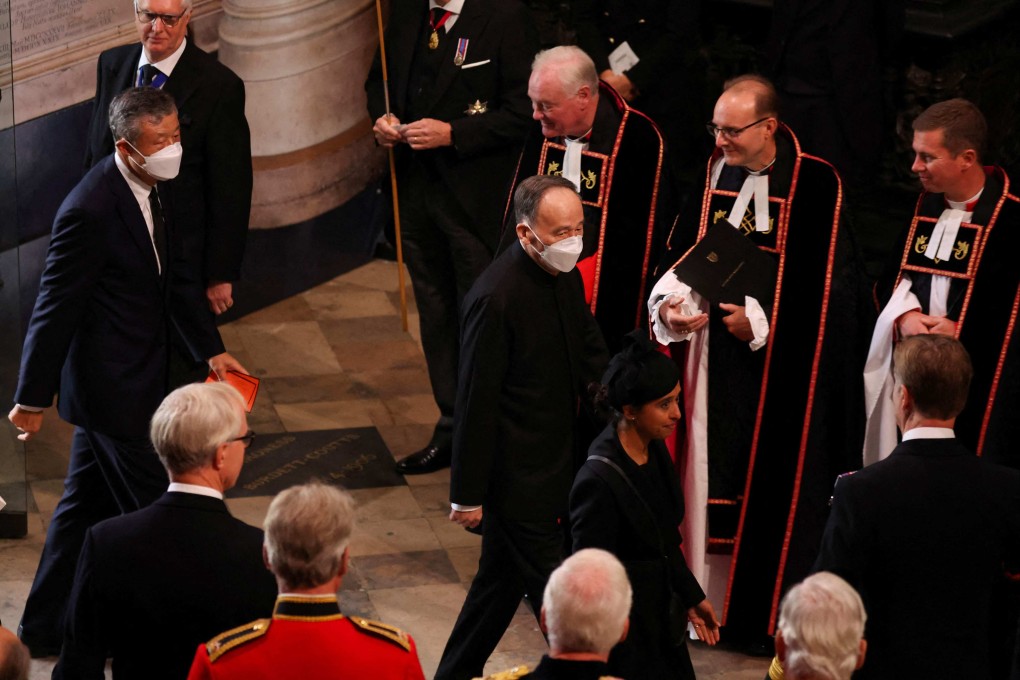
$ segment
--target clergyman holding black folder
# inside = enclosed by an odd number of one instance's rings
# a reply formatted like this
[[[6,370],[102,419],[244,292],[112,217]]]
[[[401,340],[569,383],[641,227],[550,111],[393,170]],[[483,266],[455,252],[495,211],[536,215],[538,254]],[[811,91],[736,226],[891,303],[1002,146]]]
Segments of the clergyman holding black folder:
[[[682,529],[689,566],[713,601],[725,602],[723,640],[767,647],[780,594],[809,573],[824,523],[826,503],[836,474],[860,467],[859,443],[863,409],[859,372],[864,357],[856,333],[858,274],[851,241],[841,223],[843,197],[840,177],[828,162],[803,152],[795,135],[778,120],[778,99],[770,82],[758,76],[743,76],[727,83],[707,127],[717,146],[708,163],[701,208],[678,219],[649,301],[652,332],[683,366],[684,427],[678,428],[675,450],[687,507]]]

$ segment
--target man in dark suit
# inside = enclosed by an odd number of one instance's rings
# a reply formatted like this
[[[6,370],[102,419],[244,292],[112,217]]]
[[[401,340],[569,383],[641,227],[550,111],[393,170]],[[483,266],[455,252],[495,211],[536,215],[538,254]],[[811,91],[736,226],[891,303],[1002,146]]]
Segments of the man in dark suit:
[[[221,377],[227,369],[244,370],[224,349],[212,316],[204,304],[200,282],[183,260],[171,220],[174,191],[166,184],[156,191],[157,180],[175,176],[181,153],[178,117],[171,95],[152,88],[132,88],[117,97],[109,110],[117,151],[92,169],[64,200],[55,219],[38,297],[27,331],[14,407],[8,416],[27,440],[41,428],[44,408],[50,406],[59,386],[59,416],[75,426],[65,489],[49,526],[40,565],[27,601],[20,634],[35,656],[47,656],[59,651],[68,589],[86,529],[105,518],[143,508],[162,494],[167,480],[148,439],[149,419],[167,392],[169,331],[172,324],[184,337],[195,361],[205,360]]]
[[[517,672],[517,668],[490,676],[485,680],[514,680],[525,677],[534,680],[597,680],[609,677],[608,657],[614,646],[628,635],[632,590],[624,565],[611,553],[597,548],[582,549],[566,559],[550,576],[544,594],[541,612],[541,627],[548,637],[550,650],[533,672]]]
[[[107,119],[109,104],[116,95],[131,86],[149,85],[160,88],[173,95],[178,109],[184,154],[179,176],[172,181],[177,198],[175,218],[187,256],[194,263],[204,280],[209,307],[218,315],[232,306],[232,282],[239,278],[249,220],[253,180],[249,129],[244,112],[245,99],[244,84],[232,71],[185,38],[192,9],[192,0],[136,0],[134,5],[141,44],[126,45],[103,51],[98,60],[96,92],[85,160],[86,168],[92,167],[113,151],[114,145]]]
[[[405,0],[393,3],[386,35],[390,114],[387,107],[380,61],[377,57],[367,82],[368,106],[378,144],[395,148],[400,191],[400,212],[404,250],[420,317],[421,339],[440,418],[426,447],[398,463],[397,470],[404,474],[430,472],[450,465],[454,405],[456,400],[460,301],[495,253],[506,196],[505,191],[529,124],[530,107],[526,92],[530,60],[538,47],[527,11],[517,0]]]
[[[483,519],[480,564],[439,665],[436,680],[463,680],[478,676],[505,631],[524,595],[537,618],[548,576],[564,557],[569,492],[575,474],[589,443],[579,426],[578,406],[588,396],[588,386],[600,377],[607,361],[606,344],[583,296],[583,285],[575,264],[581,251],[584,220],[581,201],[569,179],[544,174],[523,180],[514,195],[518,239],[484,271],[464,300],[463,335],[451,477],[451,521],[475,529]]]
[[[973,372],[969,356],[959,341],[945,335],[929,334],[906,338],[894,352],[894,400],[903,441],[888,457],[837,483],[830,516],[815,569],[838,573],[861,593],[867,612],[867,657],[856,678],[991,678],[989,611],[996,585],[1003,577],[1003,563],[1015,559],[1020,543],[1020,472],[979,459],[957,442],[952,428],[965,403]]]
[[[262,531],[230,516],[222,495],[235,484],[254,434],[248,428],[242,402],[236,390],[225,383],[186,385],[169,394],[153,416],[150,431],[154,447],[171,481],[163,496],[145,509],[103,521],[88,530],[78,563],[67,615],[64,643],[53,679],[102,678],[107,657],[113,657],[114,678],[179,680],[186,677],[196,646],[225,629],[271,614],[277,586],[262,561]]]

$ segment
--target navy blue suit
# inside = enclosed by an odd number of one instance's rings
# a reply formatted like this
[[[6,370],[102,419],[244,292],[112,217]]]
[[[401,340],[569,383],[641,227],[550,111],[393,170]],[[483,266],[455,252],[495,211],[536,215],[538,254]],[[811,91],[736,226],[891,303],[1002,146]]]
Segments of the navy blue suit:
[[[993,677],[989,663],[989,618],[997,581],[1003,578],[1003,559],[1014,558],[1020,543],[1020,472],[984,461],[953,439],[916,439],[903,442],[886,458],[837,483],[828,522],[815,568],[839,574],[860,592],[868,615],[866,634],[868,645],[865,664],[854,678],[954,678],[985,679]]]
[[[58,391],[60,417],[76,426],[64,494],[52,518],[42,556],[23,619],[23,638],[35,652],[60,646],[63,612],[85,531],[99,520],[146,506],[162,494],[168,479],[148,440],[148,421],[167,391],[169,325],[178,327],[195,360],[203,360],[225,351],[205,302],[202,285],[183,261],[172,223],[173,203],[170,189],[160,188],[168,239],[168,261],[161,276],[145,220],[129,186],[110,155],[90,171],[64,200],[55,219],[39,293],[25,339],[16,402],[28,406],[48,407]]]
[[[115,679],[181,680],[187,676],[196,647],[224,631],[256,619],[271,617],[277,591],[275,579],[262,563],[263,532],[231,516],[223,500],[189,493],[168,492],[147,508],[102,522],[88,530],[79,560],[67,616],[65,642],[53,678],[102,679],[106,657],[112,657]]]

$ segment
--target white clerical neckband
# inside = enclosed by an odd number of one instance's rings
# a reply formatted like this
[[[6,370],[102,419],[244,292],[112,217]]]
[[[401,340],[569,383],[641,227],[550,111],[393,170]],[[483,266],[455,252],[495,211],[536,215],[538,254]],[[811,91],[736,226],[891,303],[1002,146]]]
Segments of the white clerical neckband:
[[[727,220],[734,228],[739,227],[752,197],[754,197],[755,231],[767,233],[770,229],[769,222],[768,195],[769,195],[768,182],[769,171],[776,161],[775,157],[766,165],[757,171],[744,168],[748,173],[729,214]]]

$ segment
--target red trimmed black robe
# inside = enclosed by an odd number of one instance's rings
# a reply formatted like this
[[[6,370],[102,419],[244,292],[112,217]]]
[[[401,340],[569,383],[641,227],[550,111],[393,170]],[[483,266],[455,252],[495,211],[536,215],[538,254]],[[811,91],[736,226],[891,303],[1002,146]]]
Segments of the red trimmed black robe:
[[[675,210],[672,186],[664,177],[665,149],[661,133],[653,121],[627,104],[610,86],[600,82],[600,94],[587,151],[582,155],[580,192],[585,216],[584,248],[578,266],[584,280],[586,296],[611,352],[619,351],[624,334],[645,324],[644,306],[650,284],[648,273],[660,256]],[[516,240],[512,201],[513,193],[522,180],[538,174],[562,175],[565,146],[560,139],[545,139],[536,125],[525,144],[507,199],[501,250]]]
[[[782,124],[777,132],[777,158],[769,174],[771,228],[767,233],[754,231],[753,201],[744,217],[741,232],[777,260],[778,272],[773,299],[759,301],[769,318],[770,332],[766,346],[755,352],[724,329],[719,309],[710,310],[707,432],[709,553],[732,552],[723,616],[730,635],[760,637],[773,632],[780,598],[788,587],[809,574],[827,518],[829,497],[836,475],[859,468],[863,421],[861,379],[864,343],[859,331],[860,269],[853,242],[843,220],[843,191],[840,177],[828,162],[804,153],[792,132]],[[670,237],[670,249],[659,275],[671,268],[715,223],[726,218],[747,172],[741,168],[724,166],[715,191],[711,187],[711,169],[722,153],[717,148],[709,162],[699,219],[678,223]],[[677,463],[684,478],[688,432],[678,430]],[[689,342],[671,344],[672,355],[683,365]],[[705,508],[688,507],[688,515],[705,516]]]

